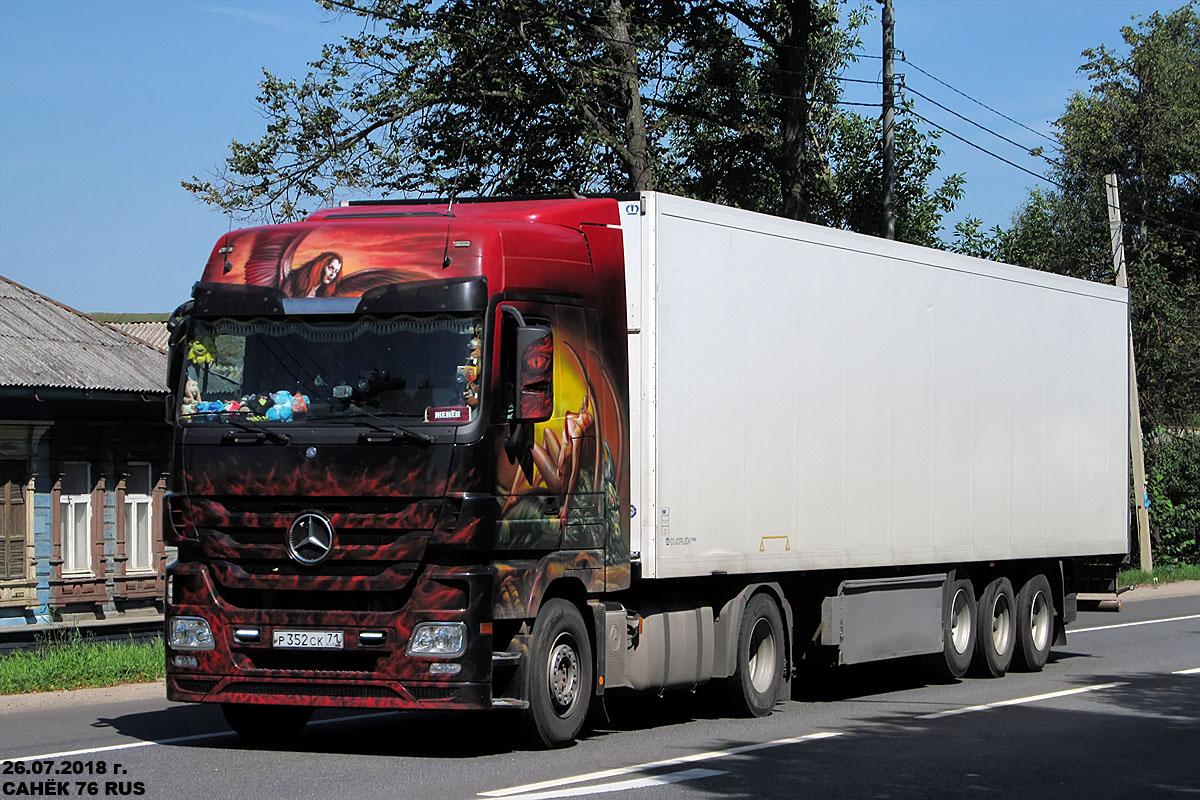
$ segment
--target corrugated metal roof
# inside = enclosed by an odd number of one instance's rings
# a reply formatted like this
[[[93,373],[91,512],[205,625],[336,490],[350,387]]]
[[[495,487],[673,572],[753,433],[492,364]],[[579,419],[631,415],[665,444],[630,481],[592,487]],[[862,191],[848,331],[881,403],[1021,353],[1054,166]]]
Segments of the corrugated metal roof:
[[[86,315],[0,276],[0,386],[51,387],[165,393],[167,362],[166,353]]]
[[[161,350],[166,350],[168,346],[169,333],[165,322],[122,322],[108,321],[107,324],[129,335],[139,339]]]

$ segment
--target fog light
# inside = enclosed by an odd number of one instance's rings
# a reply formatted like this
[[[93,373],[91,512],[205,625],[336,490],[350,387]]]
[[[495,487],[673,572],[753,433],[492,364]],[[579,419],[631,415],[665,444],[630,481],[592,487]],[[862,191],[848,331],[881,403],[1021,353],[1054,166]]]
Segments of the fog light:
[[[172,649],[187,650],[211,650],[214,646],[214,640],[209,623],[204,618],[194,617],[171,617],[168,624],[168,644]]]
[[[461,622],[422,622],[415,627],[409,640],[407,651],[408,655],[454,657],[462,655],[465,650],[466,626]]]
[[[430,675],[453,675],[457,674],[461,671],[462,665],[458,663],[435,662],[431,664],[428,671]]]
[[[193,668],[198,666],[198,662],[196,657],[192,655],[174,655],[172,664],[177,667],[186,667]]]

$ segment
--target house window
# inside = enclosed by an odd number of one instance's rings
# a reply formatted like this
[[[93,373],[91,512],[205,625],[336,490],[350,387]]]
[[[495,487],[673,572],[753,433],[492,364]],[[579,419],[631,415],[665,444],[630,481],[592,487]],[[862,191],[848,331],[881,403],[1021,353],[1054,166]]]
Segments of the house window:
[[[61,484],[61,522],[63,573],[91,573],[90,531],[92,514],[91,501],[92,484],[90,464],[78,462],[64,463]]]
[[[128,467],[128,475],[126,483],[124,510],[125,516],[125,536],[128,559],[127,571],[151,571],[153,567],[151,530],[152,490],[151,465],[146,463],[131,463]]]
[[[0,580],[17,580],[26,578],[26,509],[24,503],[24,474],[19,463],[0,462]]]

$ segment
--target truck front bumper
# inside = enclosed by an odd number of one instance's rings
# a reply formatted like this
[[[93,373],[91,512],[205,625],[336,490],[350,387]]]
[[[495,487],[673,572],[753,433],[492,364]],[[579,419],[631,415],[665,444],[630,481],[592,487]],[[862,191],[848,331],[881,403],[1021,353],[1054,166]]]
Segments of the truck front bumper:
[[[170,674],[167,679],[167,697],[171,701],[246,704],[403,709],[447,709],[474,710],[493,708],[491,682],[410,682],[367,680],[340,680],[279,677],[221,676]]]

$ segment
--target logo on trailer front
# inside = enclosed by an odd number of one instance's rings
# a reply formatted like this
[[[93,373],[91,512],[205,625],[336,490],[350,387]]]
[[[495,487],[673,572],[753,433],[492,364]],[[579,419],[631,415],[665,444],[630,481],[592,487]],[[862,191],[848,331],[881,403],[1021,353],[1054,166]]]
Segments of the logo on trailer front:
[[[306,565],[315,565],[326,559],[334,547],[334,532],[328,519],[318,513],[305,513],[296,518],[289,529],[287,536],[287,549],[290,556],[299,563]]]

